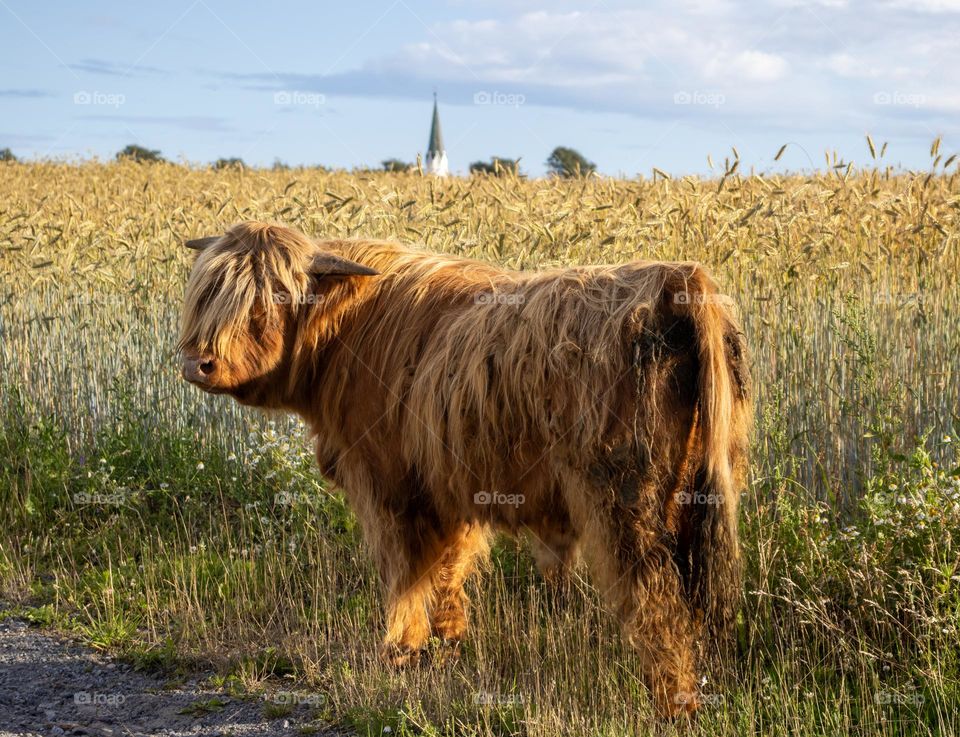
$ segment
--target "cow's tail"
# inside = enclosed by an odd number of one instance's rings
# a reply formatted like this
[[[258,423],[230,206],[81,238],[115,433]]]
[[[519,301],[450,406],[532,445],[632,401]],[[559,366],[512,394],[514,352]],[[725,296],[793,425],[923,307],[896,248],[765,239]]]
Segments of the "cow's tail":
[[[691,516],[693,527],[689,553],[689,578],[686,583],[692,609],[702,621],[708,638],[719,646],[730,641],[742,597],[742,568],[738,537],[738,510],[740,493],[744,480],[751,416],[749,379],[742,334],[732,312],[732,301],[719,293],[713,280],[698,266],[692,266],[685,276],[683,298],[674,295],[677,311],[686,312],[693,326],[698,357],[697,422],[700,439],[700,464],[692,485]]]

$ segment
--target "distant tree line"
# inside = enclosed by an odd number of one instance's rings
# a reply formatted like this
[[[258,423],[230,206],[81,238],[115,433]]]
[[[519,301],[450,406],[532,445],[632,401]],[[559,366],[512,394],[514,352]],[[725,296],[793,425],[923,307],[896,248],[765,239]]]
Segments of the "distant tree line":
[[[235,157],[229,158],[219,158],[214,162],[213,167],[216,170],[232,168],[237,168],[242,169],[246,166],[241,158]]]
[[[496,176],[519,175],[519,163],[520,159],[511,159],[503,157],[495,156],[488,162],[480,161],[476,161],[470,164],[469,169],[472,174],[488,174]]]
[[[596,165],[573,148],[561,146],[554,149],[546,161],[549,175],[566,178],[586,177],[596,172]],[[469,173],[499,176],[521,176],[519,165],[520,159],[513,159],[494,155],[489,161],[475,161],[469,165]],[[115,158],[119,161],[128,160],[143,163],[153,163],[166,161],[159,150],[151,149],[135,144],[129,144],[117,153]],[[381,167],[383,171],[396,173],[409,172],[416,169],[417,164],[394,158],[382,160]],[[212,163],[212,169],[219,170],[237,168],[247,168],[245,163],[240,157],[222,157]],[[0,150],[0,162],[14,162],[18,160],[9,147]],[[286,170],[291,167],[277,158],[271,167],[275,170]],[[358,168],[358,172],[370,172],[368,168]],[[315,168],[326,169],[319,166]]]
[[[409,162],[405,162],[399,159],[393,158],[382,161],[382,167],[385,172],[409,172],[416,168],[415,164]]]
[[[144,147],[134,144],[129,144],[116,154],[117,161],[128,160],[132,160],[138,162],[145,162],[149,163],[165,161],[159,150],[148,149]]]

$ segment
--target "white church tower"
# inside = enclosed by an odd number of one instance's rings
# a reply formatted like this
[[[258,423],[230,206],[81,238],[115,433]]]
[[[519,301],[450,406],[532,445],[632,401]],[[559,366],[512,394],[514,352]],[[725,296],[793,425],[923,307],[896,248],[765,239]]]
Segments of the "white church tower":
[[[438,110],[436,93],[434,93],[434,101],[433,114],[430,135],[425,163],[426,173],[445,178],[449,173],[448,161],[443,142]]]

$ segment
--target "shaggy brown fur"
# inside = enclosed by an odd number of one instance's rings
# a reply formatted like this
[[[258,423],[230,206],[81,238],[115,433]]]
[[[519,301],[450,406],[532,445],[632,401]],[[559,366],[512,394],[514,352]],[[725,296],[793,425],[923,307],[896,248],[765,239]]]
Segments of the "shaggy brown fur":
[[[243,403],[298,412],[311,426],[321,471],[344,489],[372,549],[388,595],[384,655],[397,664],[419,654],[431,632],[456,642],[467,632],[467,602],[463,586],[497,529],[531,536],[538,561],[553,574],[582,551],[593,577],[638,652],[657,710],[667,716],[697,708],[694,641],[704,630],[715,643],[731,629],[741,597],[737,510],[750,411],[748,380],[740,331],[713,282],[697,264],[649,262],[522,273],[376,241],[316,241],[277,225],[246,223],[203,243],[187,289],[181,342],[185,377],[208,391],[229,393]]]

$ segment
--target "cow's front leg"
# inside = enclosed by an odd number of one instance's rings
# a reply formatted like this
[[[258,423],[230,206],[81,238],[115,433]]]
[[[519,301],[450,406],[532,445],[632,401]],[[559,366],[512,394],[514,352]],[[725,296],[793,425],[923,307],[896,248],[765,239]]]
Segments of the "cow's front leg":
[[[406,478],[389,487],[385,487],[383,479],[391,475],[382,469],[371,470],[362,464],[347,464],[342,457],[338,467],[338,481],[345,490],[361,525],[364,539],[371,553],[382,583],[385,601],[386,630],[381,649],[382,658],[391,665],[401,666],[418,659],[425,648],[430,634],[429,610],[433,584],[432,579],[440,559],[444,532],[437,515],[433,513],[429,500],[414,478]]]
[[[383,658],[392,665],[401,666],[418,659],[425,648],[431,632],[431,625],[429,612],[433,596],[434,578],[441,565],[443,547],[441,530],[437,529],[436,520],[416,515],[397,515],[393,510],[384,510],[370,537],[375,537],[374,546],[378,568],[384,585],[386,602],[386,631],[382,648]]]
[[[415,577],[415,570],[412,566],[405,572],[398,571],[393,575],[388,575],[386,583],[387,606],[386,613],[386,631],[381,650],[382,657],[388,664],[399,667],[419,659],[426,646],[430,633],[430,624],[428,610],[431,587],[429,570]]]

